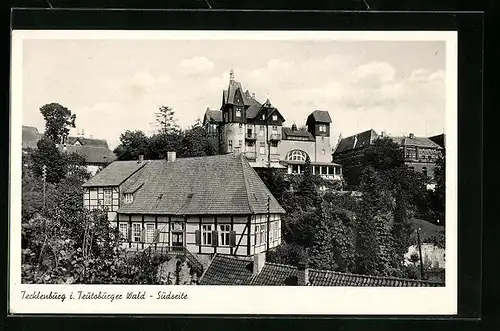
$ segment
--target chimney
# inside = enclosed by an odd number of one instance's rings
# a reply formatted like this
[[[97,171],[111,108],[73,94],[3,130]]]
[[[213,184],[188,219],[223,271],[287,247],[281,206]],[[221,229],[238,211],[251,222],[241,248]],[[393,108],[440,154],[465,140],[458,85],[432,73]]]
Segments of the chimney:
[[[140,154],[142,155],[138,155],[138,163],[142,163],[144,160],[144,155]]]
[[[167,152],[167,161],[170,162],[174,162],[176,158],[176,152]]]
[[[253,266],[253,275],[256,275],[260,273],[265,264],[266,260],[265,252],[260,252],[262,253],[257,253],[254,255]]]
[[[307,262],[300,262],[297,266],[298,271],[297,278],[298,286],[308,286],[309,284],[308,266]]]
[[[414,133],[409,133],[409,138],[414,138]]]

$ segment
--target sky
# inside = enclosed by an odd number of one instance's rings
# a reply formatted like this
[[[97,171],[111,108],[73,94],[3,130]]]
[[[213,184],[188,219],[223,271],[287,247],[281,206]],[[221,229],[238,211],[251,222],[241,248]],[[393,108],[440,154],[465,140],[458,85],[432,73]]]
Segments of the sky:
[[[106,139],[112,149],[118,145],[120,134],[127,130],[143,130],[147,135],[155,132],[154,114],[162,104],[173,108],[180,126],[185,128],[202,118],[207,107],[220,109],[223,91],[228,88],[230,68],[234,69],[235,78],[262,103],[268,98],[286,119],[284,126],[303,125],[307,117],[314,110],[328,110],[332,119],[331,137],[333,148],[340,134],[344,137],[373,128],[378,134],[382,131],[394,135],[413,133],[417,136],[429,136],[443,133],[445,124],[445,80],[446,58],[444,41],[407,41],[248,40],[44,40],[29,39],[23,41],[23,125],[36,126],[42,132],[44,128],[44,121],[38,109],[45,104],[56,102],[70,109],[76,116],[76,128],[71,131],[74,136],[83,129],[85,136]]]

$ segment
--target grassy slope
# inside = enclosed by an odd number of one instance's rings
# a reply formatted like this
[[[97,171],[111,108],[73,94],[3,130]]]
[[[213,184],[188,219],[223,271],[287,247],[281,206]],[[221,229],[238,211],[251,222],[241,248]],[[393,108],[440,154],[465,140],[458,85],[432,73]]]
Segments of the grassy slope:
[[[420,234],[422,242],[425,242],[426,239],[434,235],[437,235],[440,231],[444,230],[444,226],[439,226],[424,220],[418,219],[410,219],[409,221],[412,226],[413,230],[414,229],[420,228]]]

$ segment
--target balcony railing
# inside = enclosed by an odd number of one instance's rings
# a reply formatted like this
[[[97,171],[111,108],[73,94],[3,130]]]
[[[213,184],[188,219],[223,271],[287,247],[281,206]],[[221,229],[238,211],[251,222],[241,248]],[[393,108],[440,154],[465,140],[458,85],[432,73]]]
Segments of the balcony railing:
[[[269,137],[269,140],[272,141],[277,141],[281,140],[281,134],[275,133],[271,133]]]

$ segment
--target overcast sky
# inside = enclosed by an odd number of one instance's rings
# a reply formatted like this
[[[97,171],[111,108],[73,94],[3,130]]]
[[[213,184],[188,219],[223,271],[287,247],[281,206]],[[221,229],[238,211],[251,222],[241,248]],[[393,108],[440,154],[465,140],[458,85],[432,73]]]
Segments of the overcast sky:
[[[443,133],[445,113],[445,42],[357,41],[233,41],[108,40],[25,40],[23,46],[23,125],[33,125],[44,131],[44,121],[38,109],[44,104],[56,102],[68,107],[76,116],[76,130],[72,130],[72,135],[84,128],[86,136],[107,139],[112,149],[118,144],[120,134],[126,130],[142,130],[150,135],[153,131],[154,113],[161,104],[174,108],[181,128],[189,126],[198,118],[202,118],[206,108],[220,109],[223,89],[227,89],[230,67],[234,67],[235,77],[263,103],[267,97],[286,119],[285,126],[302,125],[309,113],[316,109],[328,110],[332,118],[332,144],[336,144],[339,134],[345,137],[370,128],[396,135],[412,133],[423,136]]]

